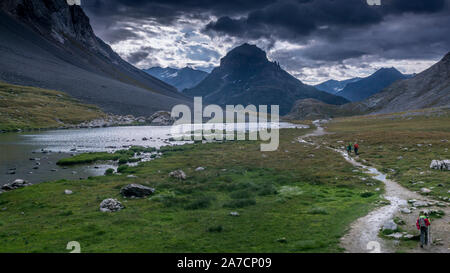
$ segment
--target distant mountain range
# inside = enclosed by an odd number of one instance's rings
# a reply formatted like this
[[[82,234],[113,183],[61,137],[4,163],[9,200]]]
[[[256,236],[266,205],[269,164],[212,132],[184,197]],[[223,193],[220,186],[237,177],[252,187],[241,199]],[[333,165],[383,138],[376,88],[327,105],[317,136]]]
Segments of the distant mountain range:
[[[399,80],[410,78],[410,76],[403,74],[396,69],[392,67],[393,68],[384,68],[380,69],[373,74],[365,78],[363,78],[357,81],[348,83],[343,89],[336,94],[354,102],[357,101],[361,101],[379,92],[393,83]]]
[[[175,87],[180,91],[181,91],[187,88],[191,88],[195,86],[207,77],[208,73],[200,70],[196,70],[189,67],[187,67],[180,69],[173,68],[167,67],[168,68],[157,67],[153,67],[148,69],[144,69],[145,72]]]
[[[450,107],[450,52],[437,63],[426,70],[412,77],[396,81],[381,91],[360,102],[356,102],[338,106],[324,103],[316,100],[301,100],[297,101],[291,111],[286,117],[290,119],[330,118],[340,116],[345,116],[367,114],[390,113],[421,109],[435,107]]]
[[[32,0],[9,0],[0,2],[0,80],[10,83],[52,89],[62,91],[86,103],[98,105],[106,112],[118,114],[149,115],[159,110],[170,110],[173,105],[190,103],[190,99],[177,91],[174,87],[159,80],[136,68],[122,59],[105,43],[94,34],[88,18],[81,7],[77,5],[69,6],[65,0],[42,1]]]
[[[348,102],[346,99],[318,90],[311,86],[306,85],[285,71],[276,62],[270,62],[267,58],[266,53],[255,45],[243,44],[230,51],[225,57],[221,59],[220,66],[216,68],[201,82],[196,86],[190,89],[184,89],[184,93],[191,96],[202,96],[206,103],[213,103],[223,106],[228,104],[233,105],[241,104],[245,106],[249,104],[260,105],[280,105],[280,115],[287,114],[290,110],[297,99],[314,98],[327,103],[334,104],[343,104]]]
[[[353,78],[345,80],[340,81],[336,80],[329,80],[320,84],[313,86],[318,89],[334,95],[343,90],[347,85],[347,84],[356,82],[362,79],[357,77],[358,78]]]
[[[329,93],[335,95],[341,96],[353,102],[363,100],[379,92],[393,83],[398,80],[404,79],[413,77],[412,76],[403,74],[394,68],[381,68],[371,75],[365,78],[360,78],[358,77],[340,81],[334,80],[329,80],[320,84],[315,86],[318,89]]]

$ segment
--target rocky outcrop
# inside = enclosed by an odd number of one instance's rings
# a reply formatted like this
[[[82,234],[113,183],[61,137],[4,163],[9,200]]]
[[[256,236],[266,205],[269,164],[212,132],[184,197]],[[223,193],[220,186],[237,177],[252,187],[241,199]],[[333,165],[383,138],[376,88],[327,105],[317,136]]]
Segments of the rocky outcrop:
[[[169,173],[169,176],[175,178],[179,179],[180,180],[185,180],[187,177],[184,171],[182,170],[175,170],[177,171],[173,171]]]
[[[432,160],[431,165],[430,163],[430,167],[431,169],[442,170],[450,170],[450,160]]]
[[[173,124],[175,121],[175,119],[171,117],[171,113],[166,111],[159,111],[155,113],[150,117],[146,120],[152,125],[161,126],[168,126],[173,125]]]
[[[14,182],[8,183],[2,186],[1,186],[0,190],[5,191],[9,191],[24,187],[32,185],[32,184],[27,182],[27,181],[20,179],[16,179]]]
[[[100,205],[100,211],[105,212],[114,212],[119,211],[125,207],[118,201],[118,200],[110,198],[103,200]]]
[[[154,193],[156,189],[137,184],[130,184],[120,189],[120,193],[123,197],[130,198],[140,198],[148,196]]]

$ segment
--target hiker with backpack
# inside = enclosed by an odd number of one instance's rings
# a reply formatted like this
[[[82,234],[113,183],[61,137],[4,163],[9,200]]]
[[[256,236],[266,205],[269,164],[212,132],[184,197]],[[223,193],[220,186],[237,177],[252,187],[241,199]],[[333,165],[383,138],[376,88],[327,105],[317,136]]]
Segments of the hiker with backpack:
[[[359,155],[358,152],[359,148],[359,144],[355,143],[354,145],[354,149],[355,155]]]
[[[421,211],[418,220],[417,218],[416,226],[419,231],[420,229],[421,234],[420,235],[420,243],[422,249],[424,245],[428,245],[429,241],[429,230],[431,223],[426,213],[422,211]]]
[[[353,147],[352,143],[349,143],[347,147],[347,151],[348,155],[350,155],[352,151],[352,145]]]

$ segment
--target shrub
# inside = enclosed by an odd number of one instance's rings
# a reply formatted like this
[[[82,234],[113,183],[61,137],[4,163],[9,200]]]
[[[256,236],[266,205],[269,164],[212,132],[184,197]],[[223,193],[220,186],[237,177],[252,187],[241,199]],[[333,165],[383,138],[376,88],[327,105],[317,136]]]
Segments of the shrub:
[[[268,183],[261,186],[258,191],[258,195],[261,196],[273,195],[278,193],[276,187],[272,184]]]
[[[252,197],[252,193],[248,190],[239,190],[230,193],[230,197],[233,199],[246,199]]]
[[[219,233],[223,231],[223,226],[219,225],[215,226],[208,227],[208,232],[215,232]]]
[[[127,165],[122,165],[118,167],[117,171],[118,173],[122,173],[128,169],[130,167]]]
[[[327,210],[326,209],[317,207],[318,208],[313,208],[308,211],[308,214],[319,215],[327,215],[329,214]]]
[[[198,196],[200,197],[196,197],[191,203],[186,206],[185,205],[185,209],[190,210],[204,209],[209,207],[212,203],[213,200],[215,200],[215,197],[211,196]]]
[[[360,194],[361,197],[366,198],[373,196],[375,194],[372,192],[366,191]]]
[[[249,206],[254,205],[256,204],[256,200],[247,198],[248,199],[235,199],[225,203],[223,206],[225,208],[241,208]]]
[[[105,171],[105,175],[112,175],[114,173],[114,169],[110,168]]]

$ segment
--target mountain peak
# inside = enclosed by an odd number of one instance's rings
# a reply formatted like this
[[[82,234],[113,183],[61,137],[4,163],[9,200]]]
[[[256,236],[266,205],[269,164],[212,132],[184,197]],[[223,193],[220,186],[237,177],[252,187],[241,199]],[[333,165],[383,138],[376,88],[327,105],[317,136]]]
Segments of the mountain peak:
[[[450,52],[448,52],[444,57],[442,60],[442,61],[446,61],[446,62],[450,61]]]
[[[225,57],[221,59],[221,66],[236,65],[246,65],[259,64],[263,63],[268,62],[267,56],[265,52],[261,49],[255,45],[247,44],[249,43],[245,43],[231,50]]]

